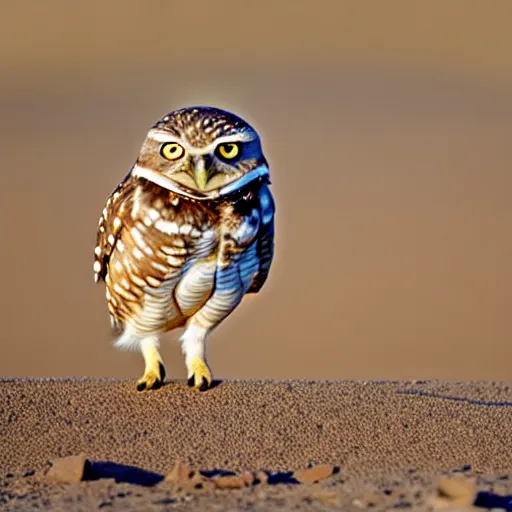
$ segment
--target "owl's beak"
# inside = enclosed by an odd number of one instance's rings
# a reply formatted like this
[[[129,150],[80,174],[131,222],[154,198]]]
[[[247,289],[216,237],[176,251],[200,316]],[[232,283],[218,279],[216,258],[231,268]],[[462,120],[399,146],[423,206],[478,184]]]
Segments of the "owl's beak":
[[[208,182],[210,171],[206,169],[205,164],[205,159],[201,157],[196,157],[194,161],[193,177],[196,184],[200,190],[205,190]]]

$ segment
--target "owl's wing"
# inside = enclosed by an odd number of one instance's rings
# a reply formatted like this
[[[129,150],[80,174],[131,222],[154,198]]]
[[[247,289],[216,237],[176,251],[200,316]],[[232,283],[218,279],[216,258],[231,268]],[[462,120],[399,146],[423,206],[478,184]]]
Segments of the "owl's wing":
[[[130,208],[134,190],[137,184],[137,180],[128,174],[110,195],[107,200],[106,205],[98,222],[97,235],[97,242],[94,252],[95,256],[94,267],[94,278],[96,282],[101,280],[104,281],[108,270],[108,264],[114,247],[117,240],[121,234],[122,228],[121,219],[124,211]]]
[[[274,225],[275,205],[271,193],[266,185],[260,190],[260,212],[261,224],[260,231],[258,235],[257,246],[257,253],[259,260],[259,269],[247,293],[258,293],[265,283],[268,277],[274,254]]]

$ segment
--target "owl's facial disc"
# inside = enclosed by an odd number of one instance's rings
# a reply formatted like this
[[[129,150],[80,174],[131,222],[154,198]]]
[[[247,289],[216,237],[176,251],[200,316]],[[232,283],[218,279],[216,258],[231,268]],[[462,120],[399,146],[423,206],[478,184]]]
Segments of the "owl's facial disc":
[[[261,152],[259,140],[250,134],[236,134],[228,136],[219,137],[206,146],[198,147],[193,145],[183,137],[177,138],[167,133],[154,130],[150,132],[149,137],[159,144],[159,169],[161,173],[178,184],[202,193],[210,193],[236,181],[247,173],[250,169],[256,165],[255,153]]]
[[[196,199],[213,199],[231,194],[255,180],[268,176],[269,172],[266,161],[262,153],[260,140],[255,131],[248,127],[234,129],[231,124],[218,122],[218,126],[214,126],[213,117],[208,123],[203,120],[194,123],[186,117],[186,122],[181,124],[160,123],[151,128],[131,174],[149,180],[171,191]],[[217,132],[211,132],[215,128]]]

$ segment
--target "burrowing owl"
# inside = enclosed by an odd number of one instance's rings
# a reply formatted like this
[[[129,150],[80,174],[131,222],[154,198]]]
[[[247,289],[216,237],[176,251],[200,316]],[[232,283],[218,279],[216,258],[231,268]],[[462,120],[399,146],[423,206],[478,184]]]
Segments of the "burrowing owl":
[[[258,292],[266,281],[273,257],[274,237],[274,201],[269,189],[269,170],[257,132],[242,119],[228,112],[210,107],[190,107],[168,113],[151,127],[135,163],[128,174],[107,199],[98,227],[94,266],[95,281],[105,281],[107,302],[113,326],[121,331],[116,343],[116,347],[140,349],[145,360],[145,373],[137,383],[138,390],[159,388],[165,377],[165,370],[158,350],[160,333],[185,326],[181,341],[190,385],[204,391],[211,386],[212,376],[205,357],[205,344],[208,334],[236,308],[245,294]]]

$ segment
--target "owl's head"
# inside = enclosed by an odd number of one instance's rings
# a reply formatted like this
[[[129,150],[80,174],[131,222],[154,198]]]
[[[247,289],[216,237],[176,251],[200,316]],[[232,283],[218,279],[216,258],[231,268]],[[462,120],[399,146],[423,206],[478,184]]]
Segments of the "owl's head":
[[[260,139],[255,130],[246,122],[232,113],[212,107],[188,107],[168,113],[153,125],[149,131],[136,163],[131,171],[132,175],[144,178],[168,190],[196,199],[213,199],[228,195],[241,189],[255,180],[267,179],[269,174],[268,166],[262,151]]]

